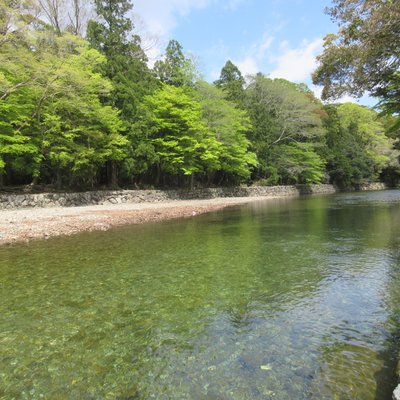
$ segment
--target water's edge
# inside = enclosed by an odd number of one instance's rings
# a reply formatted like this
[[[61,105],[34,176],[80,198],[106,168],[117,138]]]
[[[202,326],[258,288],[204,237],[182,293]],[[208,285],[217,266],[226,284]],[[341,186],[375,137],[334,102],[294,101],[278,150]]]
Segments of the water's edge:
[[[91,205],[132,203],[151,203],[174,200],[203,199],[208,199],[230,197],[271,197],[294,196],[306,194],[328,194],[338,192],[338,188],[333,185],[327,184],[321,184],[319,185],[268,186],[236,187],[195,189],[193,190],[184,189],[178,190],[128,190],[106,191],[90,191],[78,193],[52,193],[30,194],[0,194],[0,209],[40,208],[49,207],[69,207]],[[388,187],[382,183],[373,183],[361,186],[356,189],[362,191],[371,190],[382,190]]]

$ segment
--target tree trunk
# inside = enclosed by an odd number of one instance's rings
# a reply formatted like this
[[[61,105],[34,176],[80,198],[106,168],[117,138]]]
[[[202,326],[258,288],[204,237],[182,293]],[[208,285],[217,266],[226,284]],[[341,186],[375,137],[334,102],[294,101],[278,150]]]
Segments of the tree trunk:
[[[190,176],[190,190],[193,190],[194,188],[194,181],[195,175],[193,172]]]
[[[156,172],[155,183],[156,187],[159,187],[161,174],[161,170],[160,165],[157,165],[156,168]]]
[[[215,172],[208,172],[207,176],[207,180],[206,185],[208,187],[210,187],[212,182],[213,182],[215,176]]]
[[[108,167],[109,183],[109,187],[112,189],[118,189],[118,169],[116,161],[112,160],[109,163]]]
[[[57,169],[56,172],[56,183],[55,181],[56,187],[59,191],[60,190],[62,185],[62,180],[61,173],[59,169]]]

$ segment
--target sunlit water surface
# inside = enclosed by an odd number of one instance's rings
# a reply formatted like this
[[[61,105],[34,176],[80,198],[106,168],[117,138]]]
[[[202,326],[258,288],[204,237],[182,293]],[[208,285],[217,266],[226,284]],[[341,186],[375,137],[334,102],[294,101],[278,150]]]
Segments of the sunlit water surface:
[[[296,400],[333,399],[388,400],[395,384],[395,366],[399,340],[400,286],[400,191],[386,191],[357,194],[263,201],[193,218],[117,229],[108,232],[84,234],[0,248],[0,399],[267,399]]]

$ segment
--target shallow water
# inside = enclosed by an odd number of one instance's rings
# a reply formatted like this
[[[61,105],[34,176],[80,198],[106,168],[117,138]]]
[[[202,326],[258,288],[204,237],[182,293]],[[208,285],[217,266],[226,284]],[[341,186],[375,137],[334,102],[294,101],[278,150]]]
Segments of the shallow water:
[[[0,248],[0,399],[294,399],[298,400],[333,399],[388,400],[395,385],[394,375],[400,328],[400,191],[386,191],[356,194],[262,201],[188,219],[121,228],[106,232],[84,234]]]

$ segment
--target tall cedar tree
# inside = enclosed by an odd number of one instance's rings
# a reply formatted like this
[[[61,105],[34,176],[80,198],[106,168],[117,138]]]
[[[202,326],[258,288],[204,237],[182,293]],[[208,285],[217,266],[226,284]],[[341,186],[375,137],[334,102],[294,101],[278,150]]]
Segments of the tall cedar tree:
[[[195,66],[191,59],[185,56],[181,44],[175,40],[170,40],[167,46],[165,54],[165,59],[156,61],[154,68],[156,75],[160,81],[176,87],[187,86],[193,86],[197,74]]]
[[[156,86],[156,82],[146,64],[147,60],[145,53],[141,47],[140,37],[132,33],[134,27],[132,22],[126,15],[133,7],[129,0],[95,0],[95,10],[97,14],[97,20],[92,20],[88,22],[87,38],[92,46],[105,55],[107,60],[102,73],[112,81],[114,90],[109,101],[111,105],[119,109],[126,126],[126,134],[131,140],[131,151],[133,155],[138,144],[138,140],[134,125],[138,117],[138,108],[144,97],[152,92]],[[111,179],[111,186],[117,186],[117,173],[116,164],[111,164],[108,172]],[[128,168],[128,173],[134,172]]]
[[[238,67],[229,60],[228,60],[225,65],[222,69],[220,75],[220,79],[214,82],[216,86],[224,91],[227,99],[234,102],[239,105],[241,105],[243,101],[244,97],[244,88],[245,80],[242,75]]]

